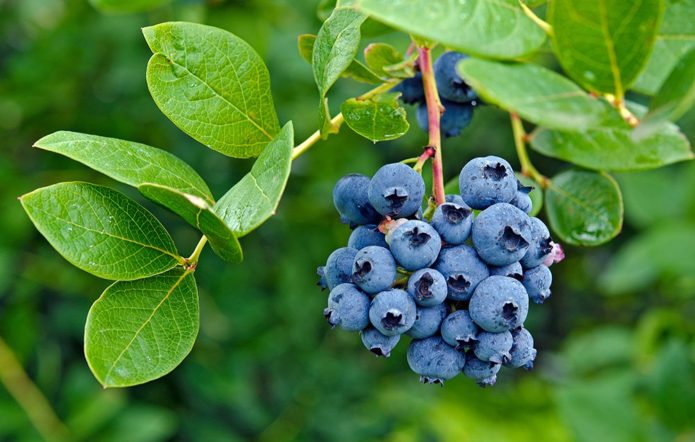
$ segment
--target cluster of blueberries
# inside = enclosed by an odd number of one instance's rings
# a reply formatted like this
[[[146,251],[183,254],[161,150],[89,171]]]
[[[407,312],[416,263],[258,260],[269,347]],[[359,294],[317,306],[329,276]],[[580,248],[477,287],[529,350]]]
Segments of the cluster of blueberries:
[[[445,202],[436,208],[429,222],[423,220],[421,206],[425,192],[425,184],[420,174],[403,163],[386,164],[371,178],[358,174],[347,175],[338,181],[333,192],[334,202],[343,222],[353,227],[347,246],[334,251],[318,271],[321,287],[330,289],[325,316],[330,325],[349,331],[360,331],[363,344],[376,355],[388,357],[404,333],[413,338],[407,352],[408,364],[424,383],[442,383],[462,372],[484,386],[494,384],[501,366],[531,368],[536,355],[531,334],[523,326],[531,300],[540,304],[550,296],[551,273],[548,267],[560,253],[560,247],[552,242],[547,228],[540,219],[527,215],[531,211],[530,188],[520,184],[508,162],[497,156],[474,158],[464,166],[459,177],[460,195],[448,195]]]
[[[461,53],[450,51],[443,54],[435,61],[433,69],[440,100],[445,110],[441,117],[440,123],[442,134],[446,137],[456,137],[471,123],[474,108],[482,103],[476,93],[463,79],[456,71],[456,64],[467,56]],[[427,133],[429,126],[427,108],[421,73],[417,72],[415,76],[404,80],[391,91],[401,93],[400,100],[407,104],[417,104],[417,123]]]

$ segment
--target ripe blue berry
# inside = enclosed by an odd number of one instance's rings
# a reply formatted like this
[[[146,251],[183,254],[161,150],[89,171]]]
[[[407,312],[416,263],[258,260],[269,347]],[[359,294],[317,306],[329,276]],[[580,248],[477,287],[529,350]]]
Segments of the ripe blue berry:
[[[385,240],[385,235],[379,231],[377,225],[370,224],[370,225],[359,226],[353,230],[348,240],[348,247],[360,250],[363,248],[370,246],[378,246],[388,248],[388,246]]]
[[[474,348],[474,352],[477,358],[483,361],[493,362],[499,364],[507,362],[511,360],[511,356],[510,351],[512,347],[513,343],[512,333],[508,331],[498,333],[482,332],[477,335],[478,341]]]
[[[532,217],[530,220],[530,233],[529,246],[528,250],[521,260],[521,263],[524,268],[530,268],[535,267],[543,263],[543,262],[552,251],[552,240],[547,226],[538,218]]]
[[[440,304],[446,299],[448,289],[446,280],[442,274],[436,270],[429,268],[424,268],[413,273],[408,280],[407,291],[414,299],[419,306],[428,307]]]
[[[435,62],[433,68],[438,91],[442,98],[460,103],[468,103],[477,99],[477,95],[473,89],[468,85],[458,73],[456,69],[457,63],[468,57],[461,53],[451,51],[443,53]]]
[[[441,327],[441,334],[443,339],[450,345],[461,351],[467,350],[473,347],[477,341],[477,336],[480,331],[478,327],[471,318],[467,310],[457,310],[446,317],[443,321]]]
[[[471,238],[476,250],[481,258],[489,264],[496,266],[505,266],[520,260],[527,252],[532,238],[530,218],[523,212],[517,208],[507,203],[498,203],[480,212],[473,222]]]
[[[552,283],[552,274],[549,269],[544,264],[536,267],[526,270],[524,274],[523,284],[531,300],[536,304],[540,304],[550,297],[551,294],[550,287]]]
[[[416,304],[412,297],[405,291],[398,289],[393,289],[379,292],[374,298],[369,309],[369,320],[374,327],[385,336],[392,336],[404,333],[412,327],[416,318]]]
[[[470,300],[469,307],[470,316],[476,324],[486,331],[496,333],[511,330],[522,325],[528,315],[529,297],[524,287],[517,279],[501,276],[490,276],[479,284]]]
[[[526,213],[530,213],[532,209],[532,201],[529,194],[534,188],[530,186],[525,186],[517,179],[517,190],[514,197],[509,203],[513,205]]]
[[[404,268],[411,271],[427,267],[436,260],[441,248],[441,239],[439,235],[432,226],[425,222],[417,220],[409,220],[396,228],[390,236],[390,250],[397,262]]]
[[[521,265],[518,261],[513,263],[505,266],[495,267],[497,266],[489,266],[490,276],[494,275],[505,276],[513,278],[519,281],[523,281],[523,270]]]
[[[473,117],[473,106],[470,104],[464,104],[441,99],[442,104],[445,109],[444,113],[440,116],[440,129],[442,134],[446,137],[454,137],[459,135],[461,131],[470,125]],[[429,130],[429,121],[427,107],[426,103],[422,103],[417,107],[416,117],[419,126],[426,132]]]
[[[479,386],[484,387],[491,386],[496,383],[497,375],[502,365],[492,362],[486,361],[482,361],[476,357],[472,352],[471,352],[466,355],[466,361],[463,370],[464,375],[475,380]]]
[[[533,369],[533,363],[537,354],[536,348],[533,348],[534,343],[532,335],[524,328],[512,330],[513,344],[510,351],[511,359],[503,365],[515,368],[523,367],[528,370]]]
[[[352,280],[364,291],[370,294],[374,294],[387,289],[391,288],[395,280],[397,271],[396,262],[388,249],[377,246],[369,246],[362,249],[355,254],[352,270]]]
[[[433,336],[425,339],[415,339],[411,342],[407,352],[407,360],[411,370],[420,375],[420,381],[424,383],[437,383],[442,384],[447,380],[452,378],[458,375],[464,367],[465,361],[465,357],[463,353],[459,352],[449,345],[439,336]]]
[[[410,336],[416,339],[423,339],[435,335],[439,330],[443,319],[447,316],[448,310],[447,306],[444,304],[439,304],[432,307],[422,307],[418,306],[416,312],[416,319],[413,325],[407,333]]]
[[[463,199],[460,195],[456,194],[449,194],[445,196],[445,201],[448,203],[453,203],[457,204],[461,206],[468,207],[463,200]]]
[[[325,266],[319,266],[316,272],[319,277],[319,279],[316,284],[322,289],[320,290],[324,290],[329,287],[328,286],[327,280],[325,274]]]
[[[344,247],[336,250],[328,257],[324,271],[325,279],[329,290],[331,290],[339,284],[352,282],[352,269],[357,250],[349,247]]]
[[[358,225],[379,223],[381,218],[369,202],[367,189],[371,180],[366,176],[359,174],[351,174],[341,178],[336,184],[333,190],[333,198],[334,204],[341,217],[341,222],[354,225]]]
[[[388,336],[384,335],[374,328],[369,327],[360,332],[362,341],[366,348],[376,355],[378,356],[389,357],[390,353],[400,340],[400,335]]]
[[[391,92],[401,92],[399,99],[406,104],[413,104],[423,102],[425,101],[425,94],[423,85],[421,72],[416,72],[415,76],[406,79],[391,89]]]
[[[353,284],[340,284],[331,291],[328,298],[328,306],[324,311],[324,315],[331,326],[338,326],[347,331],[358,331],[364,329],[369,323],[370,298]]]
[[[460,245],[454,247],[444,248],[440,253],[439,257],[434,266],[446,279],[448,288],[448,297],[453,300],[458,301],[464,301],[469,300],[477,285],[490,275],[487,266],[480,259],[476,253],[471,247],[464,245]]]
[[[509,203],[516,194],[517,182],[512,169],[508,162],[496,156],[478,157],[470,161],[462,168],[459,178],[459,189],[463,199],[470,208],[482,210],[497,203]]]
[[[370,203],[380,214],[394,218],[409,217],[419,211],[425,191],[425,185],[421,175],[408,166],[402,163],[392,163],[381,167],[375,174],[368,186],[368,195]]]
[[[446,203],[438,206],[433,215],[431,222],[434,228],[445,242],[453,245],[462,244],[469,236],[473,220],[472,211],[469,207],[460,205],[453,203]]]

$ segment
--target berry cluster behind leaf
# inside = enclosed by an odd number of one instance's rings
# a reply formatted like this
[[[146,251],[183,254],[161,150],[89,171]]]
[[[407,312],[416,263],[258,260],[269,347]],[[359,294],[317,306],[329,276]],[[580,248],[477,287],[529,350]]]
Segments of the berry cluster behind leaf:
[[[470,160],[459,175],[460,195],[447,195],[446,202],[437,207],[429,222],[423,219],[421,206],[425,192],[425,185],[420,174],[403,163],[388,164],[379,169],[371,179],[363,175],[351,174],[340,179],[333,190],[334,203],[342,221],[353,228],[347,247],[337,249],[318,270],[321,286],[330,290],[325,316],[330,325],[349,331],[359,331],[364,346],[378,356],[388,357],[404,334],[412,338],[407,353],[408,364],[424,383],[442,383],[462,373],[483,386],[494,385],[500,366],[532,368],[536,354],[531,334],[523,327],[531,301],[542,304],[549,296],[552,277],[548,266],[562,258],[561,248],[551,240],[548,229],[540,219],[527,216],[532,207],[527,195],[531,189],[520,185],[508,162],[499,157],[489,156]],[[455,81],[448,92],[454,94]]]

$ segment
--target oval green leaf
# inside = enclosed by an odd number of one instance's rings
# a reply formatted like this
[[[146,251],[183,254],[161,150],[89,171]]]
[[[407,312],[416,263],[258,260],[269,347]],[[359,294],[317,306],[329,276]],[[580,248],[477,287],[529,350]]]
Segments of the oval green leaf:
[[[461,62],[457,67],[460,74],[482,97],[486,102],[495,104],[510,112],[516,113],[526,120],[547,128],[580,130],[601,124],[607,107],[597,98],[590,96],[574,83],[565,77],[538,65],[528,64],[511,64],[470,58]]]
[[[473,1],[454,1],[410,0],[406,2],[387,0],[354,0],[354,7],[373,18],[405,32],[417,35],[467,53],[484,57],[502,59],[513,59],[532,53],[541,47],[546,37],[544,31],[533,22],[522,10],[517,0]]]
[[[125,387],[141,384],[158,378],[172,371],[189,353],[196,339],[199,327],[199,308],[197,287],[192,271],[176,268],[166,273],[137,281],[117,281],[105,290],[89,311],[85,327],[85,355],[91,371],[103,387]]]
[[[280,129],[271,94],[269,73],[262,59],[246,42],[234,35],[221,29],[193,23],[171,22],[144,28],[143,33],[153,54],[148,64],[146,78],[151,95],[162,112],[183,131],[201,143],[228,156],[243,158],[257,156]]]
[[[390,45],[385,43],[372,43],[366,47],[364,51],[365,61],[368,67],[381,76],[387,78],[391,77],[392,73],[384,69],[387,67],[403,63],[404,59],[402,54],[397,49]],[[414,74],[411,67],[409,74],[403,77],[405,78],[412,77]]]
[[[397,139],[406,133],[409,128],[406,111],[398,102],[398,94],[384,94],[368,100],[349,99],[342,104],[341,108],[346,124],[358,134],[374,142]]]
[[[383,81],[366,66],[356,59],[355,58],[348,67],[342,74],[343,77],[350,78],[356,81],[369,84],[377,84]],[[316,39],[316,35],[310,34],[302,34],[298,36],[298,49],[302,58],[310,64],[312,63],[312,57],[313,47]]]
[[[121,193],[105,187],[83,182],[66,182],[38,189],[19,198],[21,204],[38,230],[63,257],[78,268],[102,278],[116,280],[134,280],[161,273],[183,263],[169,234],[159,221],[147,210]]]
[[[614,179],[607,174],[575,170],[569,170],[554,177],[545,191],[546,212],[552,228],[565,243],[581,246],[596,246],[604,243],[617,236],[622,227],[623,215],[623,206],[620,190]]]
[[[610,93],[622,96],[641,71],[652,50],[664,8],[663,0],[637,1],[611,0],[553,0],[549,3],[548,20],[553,29],[553,48],[564,70],[576,81],[588,90],[600,93]]]
[[[214,213],[221,217],[237,237],[244,236],[259,226],[274,214],[284,191],[290,173],[294,138],[292,122],[288,122],[274,140],[269,144],[256,161],[251,170],[224,195],[213,208]]]

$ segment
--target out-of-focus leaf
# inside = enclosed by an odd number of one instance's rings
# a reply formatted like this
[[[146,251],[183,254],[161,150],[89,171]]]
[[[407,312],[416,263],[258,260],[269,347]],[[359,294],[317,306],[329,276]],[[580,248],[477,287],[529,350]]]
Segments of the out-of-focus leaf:
[[[562,359],[572,377],[589,376],[612,368],[628,366],[634,356],[635,350],[634,334],[630,329],[605,326],[578,335],[574,335],[569,338],[562,353]]]
[[[169,3],[172,1],[170,0],[89,0],[90,4],[101,12],[108,13],[132,13],[145,11],[153,9]]]

